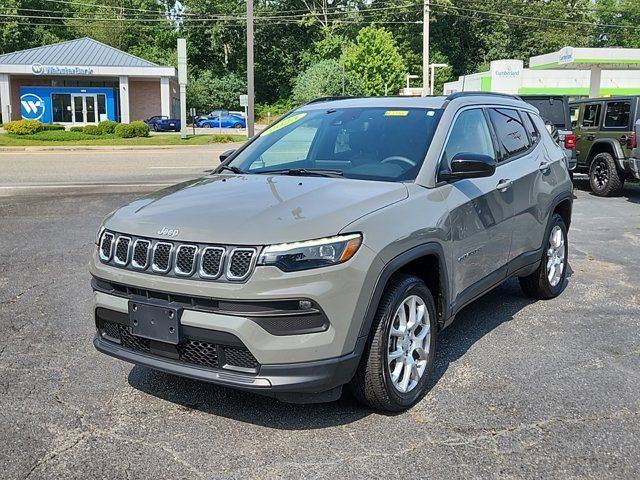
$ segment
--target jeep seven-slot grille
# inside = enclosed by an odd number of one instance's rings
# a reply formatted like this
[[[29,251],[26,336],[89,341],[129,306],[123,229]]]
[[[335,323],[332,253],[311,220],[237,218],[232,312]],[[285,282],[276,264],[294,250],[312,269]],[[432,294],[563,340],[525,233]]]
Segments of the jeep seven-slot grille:
[[[221,345],[199,340],[187,338],[175,347],[177,352],[179,361],[190,364],[211,368],[228,368],[251,373],[256,373],[260,365],[256,359],[246,347]],[[139,352],[153,354],[150,340],[132,334],[129,326],[109,321],[103,321],[101,331],[105,340],[118,341],[125,348]],[[221,354],[225,359],[220,358]]]
[[[228,277],[236,279],[244,279],[249,273],[252,266],[252,261],[255,255],[255,250],[251,249],[237,249],[232,252],[228,272]]]
[[[150,241],[140,239],[135,242],[133,252],[132,260],[132,264],[134,268],[144,269],[148,267],[148,264]]]
[[[210,245],[144,238],[119,234],[107,231],[103,233],[99,243],[99,257],[101,262],[115,267],[162,275],[225,282],[242,282],[247,280],[255,268],[259,253],[259,248]]]
[[[195,268],[196,259],[197,247],[190,245],[182,245],[177,249],[176,260],[176,273],[183,275],[190,275],[194,272]]]

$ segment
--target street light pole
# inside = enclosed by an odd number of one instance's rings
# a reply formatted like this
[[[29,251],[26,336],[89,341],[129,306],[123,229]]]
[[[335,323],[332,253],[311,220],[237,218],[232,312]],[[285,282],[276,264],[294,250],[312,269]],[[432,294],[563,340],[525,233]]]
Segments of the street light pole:
[[[247,116],[247,130],[248,138],[252,138],[254,135],[254,108],[255,104],[254,91],[254,48],[253,11],[253,0],[247,0],[247,91],[248,95]]]
[[[423,95],[427,94],[429,83],[429,26],[430,4],[430,0],[423,0],[423,4],[424,8],[423,13]]]

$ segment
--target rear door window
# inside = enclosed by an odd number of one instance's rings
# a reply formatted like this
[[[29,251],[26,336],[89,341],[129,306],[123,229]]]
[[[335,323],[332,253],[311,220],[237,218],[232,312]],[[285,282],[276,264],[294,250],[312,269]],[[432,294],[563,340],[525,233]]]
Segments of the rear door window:
[[[536,127],[532,117],[528,112],[520,112],[525,125],[525,127],[530,137],[532,144],[536,144],[540,138],[540,133]]]
[[[498,108],[492,108],[488,110],[491,121],[494,127],[499,146],[502,156],[502,162],[516,156],[528,150],[531,146],[527,132],[524,123],[517,110]]]
[[[589,104],[585,105],[584,110],[582,122],[582,126],[588,128],[593,128],[599,126],[601,107],[600,102],[595,104]]]
[[[606,107],[603,127],[606,128],[617,129],[621,129],[625,130],[629,128],[629,124],[631,104],[630,101],[614,101],[610,102],[607,102]]]

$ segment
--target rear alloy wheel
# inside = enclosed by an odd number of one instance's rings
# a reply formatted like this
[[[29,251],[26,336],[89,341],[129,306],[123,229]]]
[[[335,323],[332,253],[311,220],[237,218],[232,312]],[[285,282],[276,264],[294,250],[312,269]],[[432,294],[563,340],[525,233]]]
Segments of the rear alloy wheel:
[[[431,293],[423,281],[415,276],[400,274],[392,277],[383,294],[371,329],[371,333],[356,374],[350,385],[351,390],[360,401],[369,407],[389,411],[402,411],[417,403],[427,391],[427,380],[433,364],[436,346],[436,317],[435,304]]]
[[[204,123],[203,126],[203,128],[211,128],[211,124],[207,123]]]
[[[235,123],[234,126],[234,128],[239,129],[243,128],[242,124],[240,123]]]
[[[591,163],[589,171],[589,179],[591,188],[594,194],[598,196],[617,196],[621,194],[624,184],[624,178],[619,175],[613,156],[606,151],[595,156]]]
[[[551,221],[551,227],[549,235],[539,267],[531,275],[519,278],[519,282],[523,291],[528,297],[540,299],[549,299],[554,298],[560,294],[563,290],[567,274],[568,244],[566,226],[562,218],[559,214],[553,214]]]

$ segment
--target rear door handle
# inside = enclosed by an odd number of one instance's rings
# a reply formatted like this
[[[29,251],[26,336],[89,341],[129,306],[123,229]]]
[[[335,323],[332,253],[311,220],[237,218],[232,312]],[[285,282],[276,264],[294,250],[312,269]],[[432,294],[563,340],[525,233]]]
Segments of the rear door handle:
[[[504,179],[500,180],[495,189],[501,192],[504,192],[512,186],[513,182],[509,179]]]
[[[543,172],[547,172],[550,168],[551,166],[551,162],[543,161],[545,162],[540,163],[539,168],[539,170]]]

